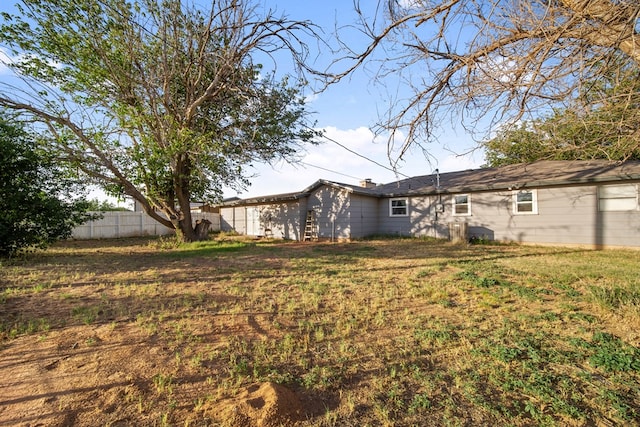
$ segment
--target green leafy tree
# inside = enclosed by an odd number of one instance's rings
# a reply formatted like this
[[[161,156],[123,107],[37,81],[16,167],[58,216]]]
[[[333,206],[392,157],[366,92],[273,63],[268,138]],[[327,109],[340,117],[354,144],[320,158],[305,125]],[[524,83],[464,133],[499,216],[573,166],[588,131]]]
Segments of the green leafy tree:
[[[4,23],[0,28],[0,40],[10,47],[16,59],[10,66],[27,82],[19,87],[6,85],[0,97],[0,104],[46,124],[54,139],[49,149],[113,195],[132,197],[150,215],[189,242],[204,235],[192,225],[190,200],[213,200],[220,195],[224,185],[243,187],[248,185],[246,166],[254,162],[293,161],[301,145],[314,142],[318,133],[311,128],[302,96],[304,85],[303,73],[276,78],[275,74],[264,71],[262,62],[277,64],[287,59],[302,72],[308,51],[306,42],[316,37],[313,25],[308,22],[292,21],[271,11],[262,12],[247,0],[211,0],[209,10],[200,10],[181,0],[22,0],[18,6],[19,16],[4,15]]]
[[[487,167],[497,167],[510,164],[527,163],[543,159],[547,159],[550,151],[542,138],[535,130],[532,124],[524,124],[518,127],[501,132],[494,138],[485,143],[485,155]]]
[[[97,212],[118,211],[127,211],[130,209],[116,205],[110,201],[106,200],[100,200],[96,198],[88,200],[87,211]]]
[[[75,226],[94,218],[85,212],[89,203],[83,199],[74,199],[74,192],[80,189],[77,180],[71,179],[66,172],[59,168],[54,158],[47,150],[43,149],[38,138],[25,130],[24,126],[4,115],[0,115],[0,198],[3,208],[0,217],[0,256],[7,257],[29,248],[43,248],[59,239],[69,238]]]
[[[581,94],[570,102],[570,106],[541,119],[527,122],[517,127],[506,128],[485,144],[487,162],[489,166],[495,166],[546,159],[561,160],[578,160],[601,159],[615,161],[640,160],[640,70],[629,70],[619,67],[617,72],[604,76],[591,87],[586,88]]]

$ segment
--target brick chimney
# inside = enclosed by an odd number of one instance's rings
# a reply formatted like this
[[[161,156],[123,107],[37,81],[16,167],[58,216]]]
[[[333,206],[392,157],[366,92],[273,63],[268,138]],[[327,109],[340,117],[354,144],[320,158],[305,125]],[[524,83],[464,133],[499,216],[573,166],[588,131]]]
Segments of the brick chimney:
[[[376,184],[372,182],[372,180],[371,178],[367,178],[361,181],[360,182],[360,186],[367,189],[376,187]]]

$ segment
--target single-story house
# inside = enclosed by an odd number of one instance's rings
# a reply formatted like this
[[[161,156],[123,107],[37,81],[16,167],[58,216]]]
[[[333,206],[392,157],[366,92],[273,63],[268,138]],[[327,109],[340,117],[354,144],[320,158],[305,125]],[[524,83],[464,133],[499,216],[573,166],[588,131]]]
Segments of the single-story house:
[[[640,162],[592,161],[540,161],[531,163],[418,176],[382,185],[366,180],[357,185],[320,180],[299,192],[227,201],[220,205],[221,230],[233,230],[242,234],[298,240],[346,240],[374,235],[429,236],[440,238],[472,238],[542,244],[640,247]]]

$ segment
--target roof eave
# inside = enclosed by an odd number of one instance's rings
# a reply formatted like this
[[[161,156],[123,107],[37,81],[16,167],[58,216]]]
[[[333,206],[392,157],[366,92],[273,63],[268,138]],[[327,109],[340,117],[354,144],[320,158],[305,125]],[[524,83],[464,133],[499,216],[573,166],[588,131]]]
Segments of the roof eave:
[[[529,188],[561,187],[564,186],[577,185],[600,184],[609,182],[632,181],[640,181],[640,174],[636,175],[628,175],[624,176],[592,177],[579,179],[565,180],[543,180],[516,182],[508,184],[465,186],[456,186],[438,189],[418,190],[411,190],[404,192],[385,193],[380,196],[387,198],[399,197],[422,196],[445,194],[452,194],[495,191],[508,191]]]
[[[249,205],[269,203],[274,203],[295,201],[308,196],[310,193],[294,193],[296,194],[278,195],[266,196],[243,199],[237,200],[230,202],[223,203],[216,206],[225,207],[231,207]]]

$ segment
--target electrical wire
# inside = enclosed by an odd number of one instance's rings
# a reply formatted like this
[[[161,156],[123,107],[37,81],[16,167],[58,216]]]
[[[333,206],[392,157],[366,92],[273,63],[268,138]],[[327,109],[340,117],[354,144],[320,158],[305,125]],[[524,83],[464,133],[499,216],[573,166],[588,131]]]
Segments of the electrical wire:
[[[322,137],[327,140],[335,144],[349,152],[374,164],[388,171],[390,171],[397,175],[407,178],[411,177],[400,172],[395,169],[388,166],[382,164],[376,161],[349,148],[343,144],[329,137],[323,135]]]
[[[319,169],[339,175],[358,180],[362,179],[361,177],[357,177],[340,172],[323,167],[311,164],[306,162],[301,161],[297,163],[307,166]]]
[[[410,176],[402,173],[395,169],[370,158],[351,149],[334,139],[324,135],[323,134],[322,138],[337,145],[343,149],[375,165],[393,173],[397,176],[401,176],[405,178],[410,178]],[[123,18],[126,19],[131,23],[139,27],[153,37],[157,38],[165,43],[165,40],[158,35],[150,31],[146,28],[130,18],[126,18],[117,10],[110,5],[102,1],[99,1],[102,5]],[[301,162],[303,164],[340,175],[354,179],[362,179],[360,178],[307,163]],[[306,127],[311,130],[316,130],[307,126]]]

